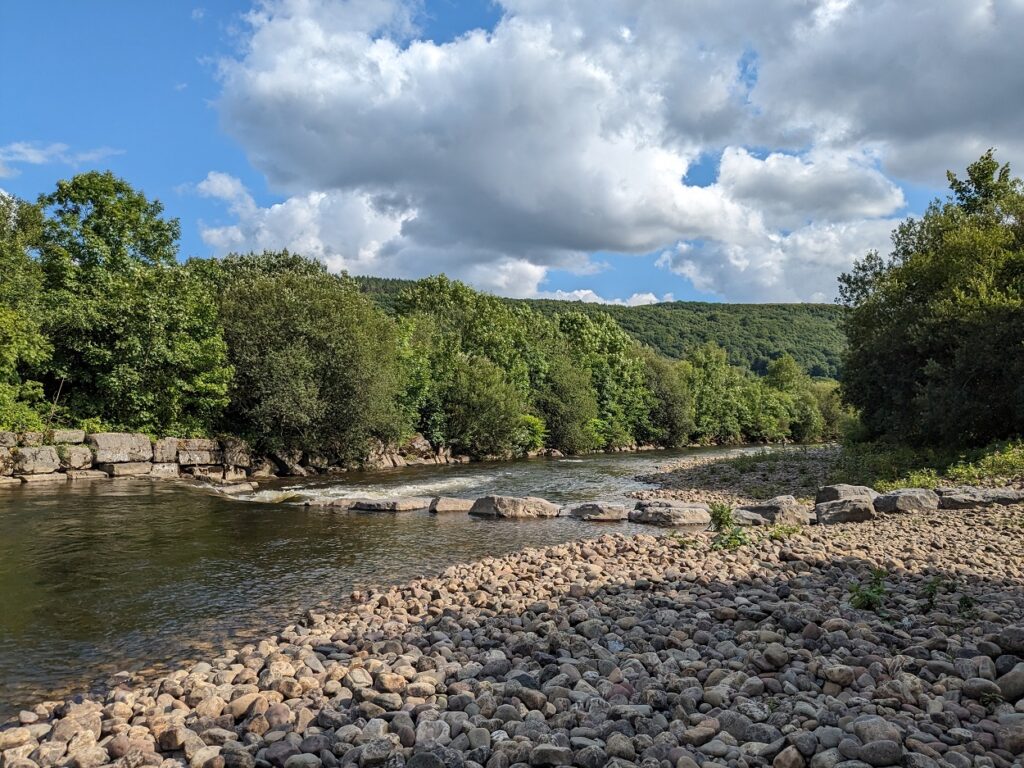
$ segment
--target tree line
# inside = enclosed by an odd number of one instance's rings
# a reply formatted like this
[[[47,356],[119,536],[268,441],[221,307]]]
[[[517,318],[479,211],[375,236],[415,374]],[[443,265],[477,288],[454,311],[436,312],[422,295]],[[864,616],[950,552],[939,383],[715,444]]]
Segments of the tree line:
[[[669,358],[682,359],[704,344],[713,343],[726,349],[729,362],[764,376],[773,361],[787,354],[814,377],[840,379],[842,359],[847,345],[842,323],[846,310],[841,306],[825,304],[733,304],[673,301],[641,306],[625,306],[545,299],[503,299],[512,303],[522,303],[548,317],[565,312],[581,312],[591,315],[609,315],[634,338]],[[400,295],[411,284],[409,280],[364,276],[356,276],[360,289],[389,311],[396,309]]]
[[[698,345],[683,359],[670,359],[637,341],[606,313],[587,311],[548,313],[482,293],[441,276],[402,285],[387,308],[370,299],[353,278],[329,273],[320,262],[286,252],[232,255],[221,259],[178,259],[179,222],[164,215],[162,206],[111,173],[89,172],[63,182],[34,203],[0,196],[0,429],[34,430],[61,425],[179,435],[236,434],[265,451],[301,451],[335,461],[358,461],[374,440],[393,444],[419,431],[435,445],[473,456],[515,455],[547,448],[573,453],[641,444],[668,446],[748,441],[815,440],[835,437],[845,416],[834,382],[815,380],[789,355],[776,358],[761,377],[730,363],[727,351],[713,344]]]

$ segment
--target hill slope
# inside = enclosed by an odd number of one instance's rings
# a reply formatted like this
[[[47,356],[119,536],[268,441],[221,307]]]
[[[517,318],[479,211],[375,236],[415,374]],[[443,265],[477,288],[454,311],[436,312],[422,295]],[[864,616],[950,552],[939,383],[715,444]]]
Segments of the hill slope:
[[[825,304],[734,304],[699,302],[670,302],[636,307],[550,300],[527,299],[522,301],[548,317],[560,312],[577,311],[589,314],[605,313],[610,315],[628,332],[640,341],[670,357],[681,358],[691,348],[712,341],[727,350],[731,362],[763,373],[769,361],[786,352],[814,376],[835,378],[839,375],[840,359],[846,343],[840,324],[845,309]],[[412,281],[370,277],[356,277],[364,292],[372,295],[380,305],[393,310],[398,293]]]

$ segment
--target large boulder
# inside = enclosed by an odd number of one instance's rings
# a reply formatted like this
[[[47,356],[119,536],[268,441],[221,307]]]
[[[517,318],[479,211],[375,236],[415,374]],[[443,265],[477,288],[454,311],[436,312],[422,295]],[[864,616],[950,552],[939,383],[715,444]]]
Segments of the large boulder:
[[[19,445],[27,447],[41,447],[44,443],[45,434],[40,431],[27,431],[29,432],[24,432],[19,435]]]
[[[153,457],[153,446],[148,436],[137,433],[94,433],[87,436],[87,442],[94,450],[96,464],[104,464],[151,461]]]
[[[157,440],[154,445],[154,450],[153,461],[156,463],[177,463],[177,458],[179,439],[174,437],[165,437]]]
[[[481,498],[476,500],[470,509],[469,514],[476,516],[498,518],[531,518],[556,517],[559,513],[560,509],[558,505],[543,499],[535,497],[515,497],[494,495]]]
[[[301,465],[302,455],[302,451],[292,450],[273,453],[269,456],[278,467],[281,474],[293,476],[305,476],[309,474],[306,468]]]
[[[815,498],[816,505],[821,503],[849,499],[866,498],[872,500],[879,495],[875,490],[869,487],[844,484],[836,484],[819,488]]]
[[[818,524],[823,525],[851,522],[861,522],[874,519],[878,514],[871,499],[866,497],[855,497],[823,502],[815,505],[815,513]]]
[[[9,448],[5,447],[0,447],[0,476],[9,476],[13,474],[14,466],[14,458]]]
[[[629,515],[625,505],[595,502],[578,505],[569,511],[569,515],[578,519],[594,522],[612,522],[626,520]]]
[[[0,431],[0,448],[7,448],[16,447],[18,443],[17,436],[14,432],[6,431]]]
[[[98,464],[97,468],[104,472],[110,477],[137,477],[151,474],[153,465],[151,462],[141,462],[123,462]]]
[[[806,505],[801,503],[793,495],[781,495],[757,504],[746,505],[736,508],[733,512],[734,518],[739,525],[770,525],[775,524],[798,525],[806,525],[811,523],[813,519],[813,513]]]
[[[1024,490],[1011,487],[999,488],[980,488],[969,486],[936,488],[940,509],[955,510],[1001,506],[1024,503]]]
[[[406,465],[429,464],[442,463],[438,454],[430,443],[422,434],[416,433],[398,448],[397,453]]]
[[[683,526],[707,526],[711,523],[710,509],[707,504],[697,503],[690,503],[672,500],[660,500],[656,499],[637,502],[635,509],[629,513],[628,518],[631,522],[668,527]]]
[[[874,508],[881,513],[913,512],[935,510],[939,508],[939,497],[933,490],[921,488],[907,488],[896,490],[879,495],[874,500]]]
[[[223,452],[223,461],[225,465],[238,467],[249,468],[252,464],[252,456],[250,447],[248,443],[240,438],[232,437],[223,437],[221,441]]]
[[[57,444],[66,444],[73,445],[82,444],[85,440],[85,431],[80,429],[67,429],[65,430],[54,430],[52,437],[52,443]]]
[[[186,466],[218,465],[223,463],[223,452],[218,441],[203,438],[195,439],[179,439],[177,454],[179,465]]]
[[[405,497],[401,498],[377,499],[362,499],[355,502],[351,508],[356,511],[379,512],[403,512],[427,509],[430,504],[430,498],[412,497]]]
[[[429,507],[429,512],[434,513],[463,512],[468,513],[474,504],[474,500],[451,497],[436,497],[431,500]]]
[[[77,444],[62,445],[57,448],[58,455],[60,456],[61,467],[66,470],[71,469],[75,470],[82,469],[87,469],[91,467],[93,462],[93,456],[92,451],[88,446]]]
[[[14,460],[14,473],[24,475],[36,475],[53,473],[60,468],[60,459],[55,448],[51,446],[41,446],[39,447],[23,447],[15,449],[11,452]]]

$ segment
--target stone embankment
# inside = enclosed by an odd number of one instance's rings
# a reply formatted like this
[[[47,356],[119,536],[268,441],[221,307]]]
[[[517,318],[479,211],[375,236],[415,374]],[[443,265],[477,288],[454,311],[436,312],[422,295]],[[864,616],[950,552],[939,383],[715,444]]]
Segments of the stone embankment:
[[[2,768],[141,768],[376,768],[524,768],[556,766],[587,768],[716,768],[723,766],[790,768],[1012,768],[1024,754],[1024,506],[949,511],[930,509],[878,514],[866,522],[807,527],[794,534],[756,534],[739,550],[716,550],[709,536],[608,536],[451,567],[438,576],[354,593],[350,604],[335,612],[317,611],[279,633],[152,681],[120,684],[103,699],[82,698],[37,704],[0,729]],[[621,516],[621,510],[589,507],[577,513]]]
[[[143,433],[87,433],[82,430],[55,430],[50,432],[0,433],[0,487],[124,477],[190,478],[233,488],[237,494],[253,488],[245,484],[250,480],[278,475],[302,476],[345,471],[358,467],[335,465],[325,459],[301,452],[273,454],[265,457],[255,456],[245,441],[230,436],[217,439],[169,437],[153,440]],[[382,469],[406,466],[469,462],[469,457],[456,455],[445,449],[436,450],[419,434],[400,446],[375,445],[359,469]]]
[[[17,436],[12,433],[0,433],[0,485],[46,484],[106,478],[150,476],[164,478],[190,477],[199,480],[225,484],[244,483],[250,475],[273,474],[270,469],[254,462],[249,448],[243,441],[232,438],[212,439],[191,439],[165,438],[154,441],[144,434],[116,433],[87,434],[81,430],[59,430],[48,434],[28,433]]]

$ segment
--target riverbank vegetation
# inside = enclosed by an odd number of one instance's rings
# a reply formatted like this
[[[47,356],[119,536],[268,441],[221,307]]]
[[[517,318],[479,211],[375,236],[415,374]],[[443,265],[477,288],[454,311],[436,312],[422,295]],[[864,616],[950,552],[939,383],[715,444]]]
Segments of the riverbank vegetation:
[[[0,202],[0,429],[27,430],[74,426],[184,435],[227,433],[243,436],[265,451],[303,451],[330,459],[359,460],[375,442],[394,443],[419,431],[435,445],[473,456],[516,455],[547,448],[574,453],[644,444],[667,446],[748,441],[817,440],[836,437],[846,416],[834,381],[816,380],[789,355],[778,355],[759,376],[730,362],[729,352],[714,344],[697,345],[683,359],[669,358],[636,340],[607,313],[575,310],[544,314],[527,305],[483,294],[440,276],[403,285],[386,308],[369,298],[353,278],[330,274],[321,263],[288,252],[236,255],[219,260],[178,258],[179,222],[164,216],[161,206],[110,173],[89,172],[72,178],[34,204],[5,197]]]

